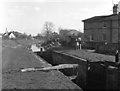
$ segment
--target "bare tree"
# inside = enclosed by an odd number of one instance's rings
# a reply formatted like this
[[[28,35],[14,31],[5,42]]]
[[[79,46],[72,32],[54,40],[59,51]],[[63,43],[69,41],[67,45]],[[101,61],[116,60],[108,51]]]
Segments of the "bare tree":
[[[51,22],[45,22],[44,27],[45,31],[53,31],[54,29],[54,24]]]
[[[52,38],[52,34],[54,31],[54,24],[51,22],[45,22],[43,29],[43,34],[46,39],[49,40]]]

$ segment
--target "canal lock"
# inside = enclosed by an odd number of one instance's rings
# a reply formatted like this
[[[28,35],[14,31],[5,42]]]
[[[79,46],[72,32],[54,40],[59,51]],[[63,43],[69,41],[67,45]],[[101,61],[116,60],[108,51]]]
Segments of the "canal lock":
[[[86,77],[81,76],[80,78],[81,73],[79,76],[78,70],[79,70],[78,68],[72,69],[73,68],[64,69],[60,69],[61,72],[65,75],[71,79],[71,81],[72,81],[79,86],[85,91],[91,89],[111,89],[109,90],[113,89],[111,90],[117,89],[117,90],[119,89],[120,91],[120,70],[118,66],[116,66],[116,64],[112,62],[103,62],[99,61],[101,62],[88,62],[87,65],[87,69],[85,73],[86,75]],[[58,65],[59,64],[55,64],[53,61],[53,54],[52,52],[54,51],[49,50],[51,51],[41,52],[36,52],[37,55],[41,57],[49,63],[53,65],[54,66]],[[84,82],[81,82],[82,81]]]
[[[75,81],[76,83],[76,78],[78,74],[78,67],[74,67],[76,68],[71,68],[59,69],[59,71],[63,73],[65,75],[72,81],[76,84]],[[36,54],[45,60],[53,66],[59,65],[60,64],[55,64],[53,61],[52,55],[52,51],[49,51],[45,52],[35,52],[35,54]],[[78,84],[77,83],[77,85],[78,85]]]

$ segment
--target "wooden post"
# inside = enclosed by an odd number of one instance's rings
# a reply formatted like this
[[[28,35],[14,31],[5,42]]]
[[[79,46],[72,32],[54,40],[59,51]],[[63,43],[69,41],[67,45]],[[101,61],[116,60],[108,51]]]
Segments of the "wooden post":
[[[107,75],[106,80],[106,89],[113,90],[118,90],[119,86],[119,72],[117,68],[118,67],[109,66],[107,69],[107,70],[106,74],[107,72],[106,77]]]

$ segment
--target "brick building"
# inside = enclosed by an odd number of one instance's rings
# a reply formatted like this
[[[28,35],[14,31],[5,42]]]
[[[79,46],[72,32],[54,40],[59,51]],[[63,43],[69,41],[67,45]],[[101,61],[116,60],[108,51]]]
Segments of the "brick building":
[[[102,44],[116,44],[117,47],[117,45],[120,40],[120,22],[119,24],[120,20],[120,12],[119,14],[117,10],[118,8],[118,4],[115,4],[113,7],[113,14],[109,15],[101,16],[94,16],[94,17],[83,20],[84,24],[84,34],[85,42],[89,44],[89,47],[95,48],[97,46],[95,45]]]

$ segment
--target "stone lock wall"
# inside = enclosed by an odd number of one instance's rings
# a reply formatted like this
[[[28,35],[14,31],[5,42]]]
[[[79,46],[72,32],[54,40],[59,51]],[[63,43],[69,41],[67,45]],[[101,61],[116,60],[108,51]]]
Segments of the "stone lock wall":
[[[86,60],[82,59],[81,58],[70,55],[60,52],[53,52],[53,55],[52,56],[54,64],[79,64],[78,72],[77,75],[76,82],[81,88],[86,89],[115,89],[120,90],[120,69],[119,69],[120,67],[113,62],[105,62],[107,61],[103,62],[102,61],[94,62],[90,62]]]
[[[87,69],[87,61],[83,59],[79,59],[81,58],[71,56],[64,53],[57,52],[53,52],[53,57],[52,55],[53,59],[53,63],[57,65],[58,64],[79,64],[79,65],[77,76],[75,84],[76,82],[80,87],[85,89],[86,87],[86,83]]]

